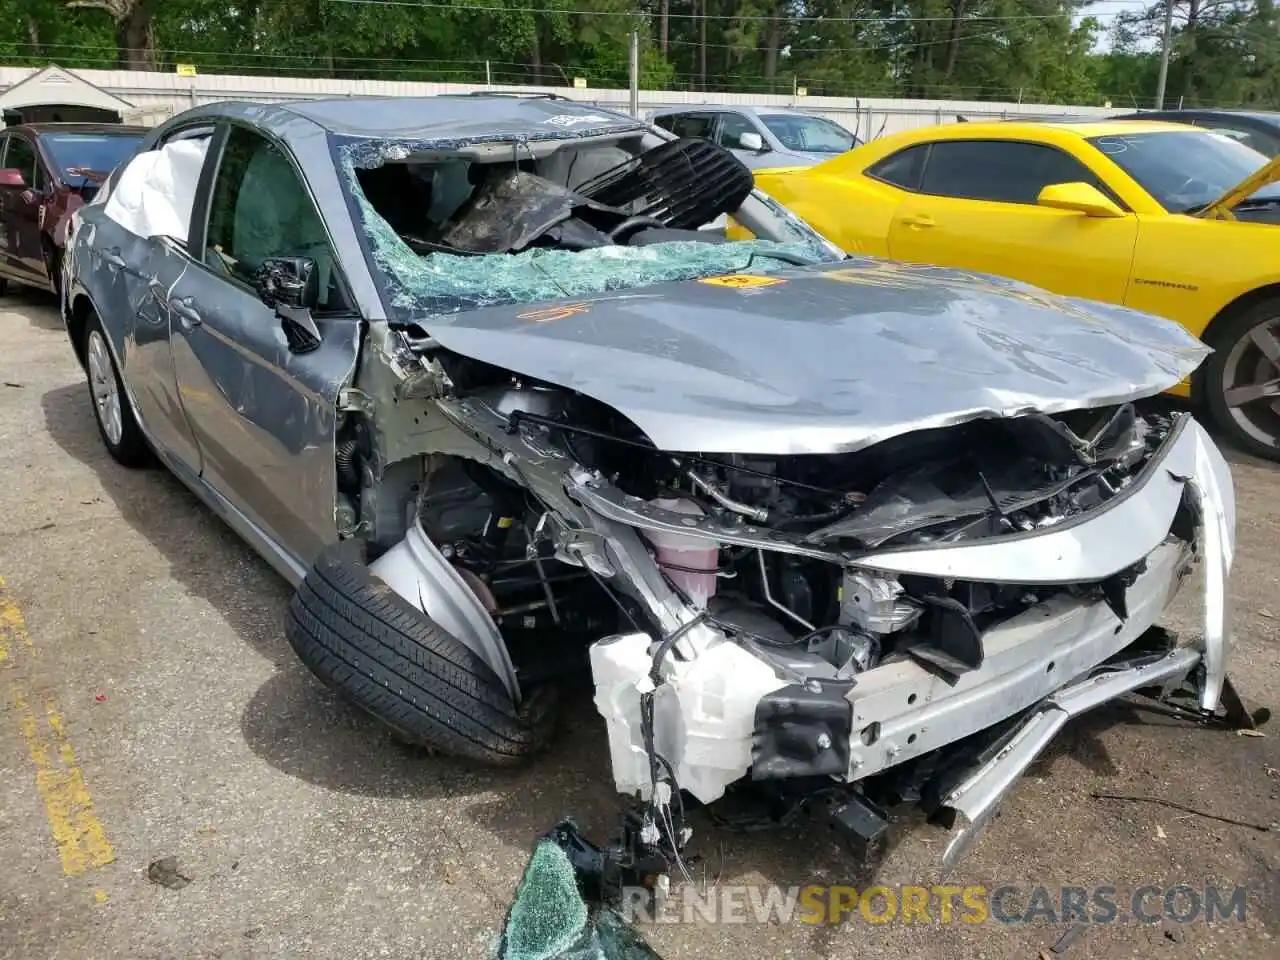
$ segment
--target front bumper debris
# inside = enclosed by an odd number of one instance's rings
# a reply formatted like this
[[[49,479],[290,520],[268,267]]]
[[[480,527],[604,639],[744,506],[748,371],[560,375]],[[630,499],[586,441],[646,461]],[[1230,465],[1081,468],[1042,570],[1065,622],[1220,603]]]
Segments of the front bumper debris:
[[[1153,662],[1137,663],[1072,683],[1056,692],[1018,726],[996,755],[976,769],[941,800],[943,811],[963,818],[964,823],[951,840],[943,856],[944,867],[952,868],[961,860],[998,809],[1000,803],[1023,773],[1035,760],[1070,719],[1135,690],[1183,680],[1201,660],[1201,654],[1194,649],[1180,648]]]
[[[757,780],[820,775],[834,783],[857,784],[1021,717],[1009,742],[942,800],[965,824],[943,858],[949,865],[959,859],[1024,769],[1072,716],[1140,688],[1195,681],[1199,708],[1208,713],[1218,709],[1231,645],[1227,589],[1234,548],[1235,507],[1229,468],[1205,431],[1188,417],[1166,447],[1155,469],[1111,505],[1070,524],[978,544],[872,555],[859,565],[985,580],[984,570],[1026,582],[1071,584],[1082,570],[1099,577],[1139,562],[1143,565],[1126,590],[1122,608],[1062,591],[985,631],[982,637],[983,661],[979,668],[948,677],[913,658],[889,660],[842,683],[789,675],[746,646],[723,637],[700,643],[690,657],[667,657],[657,689],[649,678],[653,657],[652,638],[642,633],[606,638],[590,650],[598,708],[608,727],[615,782],[621,792],[647,797],[651,782],[650,759],[641,732],[640,697],[653,694],[653,751],[671,764],[679,785],[703,803],[717,800],[730,784],[748,775]],[[1198,561],[1204,604],[1203,629],[1193,641],[1157,658],[1125,663],[1128,649],[1156,625]]]

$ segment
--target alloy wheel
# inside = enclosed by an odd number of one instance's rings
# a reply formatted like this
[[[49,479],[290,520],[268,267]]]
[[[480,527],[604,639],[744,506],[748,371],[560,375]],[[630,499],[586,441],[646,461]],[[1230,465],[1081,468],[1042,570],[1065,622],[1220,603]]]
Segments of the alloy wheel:
[[[121,443],[123,436],[123,427],[120,397],[113,364],[102,334],[96,329],[89,334],[87,355],[89,377],[97,416],[109,443],[115,446]]]
[[[1254,325],[1231,346],[1223,367],[1223,400],[1231,418],[1245,434],[1267,446],[1280,445],[1280,317],[1270,317]]]

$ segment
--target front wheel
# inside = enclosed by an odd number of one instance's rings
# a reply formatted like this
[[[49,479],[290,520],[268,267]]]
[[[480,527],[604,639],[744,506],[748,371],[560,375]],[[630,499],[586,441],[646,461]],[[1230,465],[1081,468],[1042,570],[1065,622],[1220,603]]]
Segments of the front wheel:
[[[321,681],[395,731],[400,741],[495,767],[520,762],[547,747],[556,722],[556,692],[552,687],[534,688],[517,708],[496,673],[475,653],[382,582],[340,545],[323,552],[293,595],[285,632],[299,658]]]
[[[1215,350],[1203,368],[1194,393],[1207,410],[1213,422],[1238,446],[1250,454],[1273,461],[1280,461],[1280,298],[1270,298],[1238,312],[1212,331],[1206,342]]]
[[[149,460],[149,450],[135,418],[101,325],[97,317],[91,317],[86,327],[85,354],[89,390],[100,435],[111,456],[122,465],[132,467],[143,466]]]

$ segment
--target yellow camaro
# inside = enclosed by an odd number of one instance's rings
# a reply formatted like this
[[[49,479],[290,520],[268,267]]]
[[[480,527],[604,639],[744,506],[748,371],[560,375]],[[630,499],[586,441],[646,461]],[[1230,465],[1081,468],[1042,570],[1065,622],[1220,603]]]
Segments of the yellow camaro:
[[[1147,121],[962,123],[886,136],[814,167],[756,171],[757,185],[848,252],[1005,275],[1059,293],[1121,304],[1175,320],[1216,350],[1189,383],[1182,386],[1236,442],[1254,454],[1280,460],[1280,229],[1280,165],[1235,140],[1206,129]]]

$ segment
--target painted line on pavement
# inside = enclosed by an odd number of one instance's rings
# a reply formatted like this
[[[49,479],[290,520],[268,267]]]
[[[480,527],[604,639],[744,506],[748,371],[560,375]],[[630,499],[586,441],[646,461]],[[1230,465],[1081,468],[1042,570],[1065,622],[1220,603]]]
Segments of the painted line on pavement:
[[[69,739],[61,711],[52,692],[46,691],[36,695],[17,667],[21,661],[36,661],[38,652],[31,639],[22,611],[4,592],[4,581],[0,577],[0,665],[6,677],[10,704],[34,768],[35,785],[43,803],[51,834],[66,874],[76,876],[114,862],[115,852],[94,809],[93,800]]]

